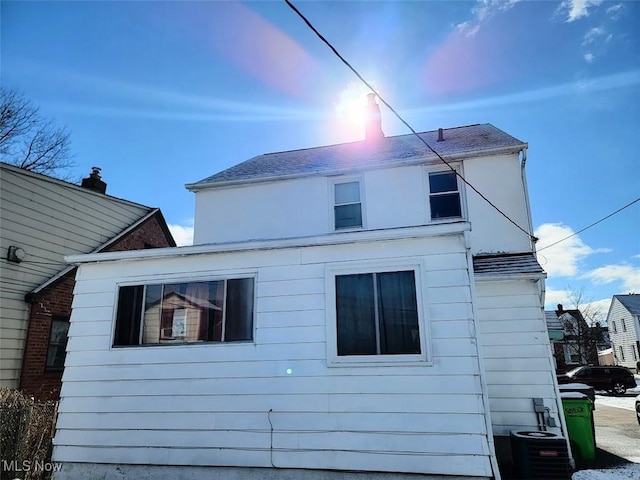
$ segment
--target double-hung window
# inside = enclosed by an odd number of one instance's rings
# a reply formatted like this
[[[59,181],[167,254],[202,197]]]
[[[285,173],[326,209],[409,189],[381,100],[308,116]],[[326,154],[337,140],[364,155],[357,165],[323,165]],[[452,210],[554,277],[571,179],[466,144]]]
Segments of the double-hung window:
[[[52,321],[47,351],[46,368],[48,370],[63,369],[66,353],[66,348],[68,339],[69,319],[68,317],[53,316]]]
[[[429,195],[431,218],[433,220],[462,217],[462,212],[460,192],[458,186],[458,181],[456,173],[452,171],[446,172],[429,172]]]
[[[329,271],[327,286],[330,290],[328,309],[328,320],[331,332],[328,336],[332,344],[328,347],[330,360],[337,363],[368,362],[425,361],[425,333],[422,326],[421,316],[418,267],[398,267],[400,268],[368,269],[360,271]]]
[[[209,281],[123,286],[119,290],[114,341],[114,346],[149,345],[203,342],[226,342],[249,341],[253,340],[254,294],[254,278],[235,278]]]
[[[362,207],[361,198],[360,181],[355,180],[341,183],[334,183],[334,226],[336,230],[351,228],[358,228],[363,226],[362,219]]]

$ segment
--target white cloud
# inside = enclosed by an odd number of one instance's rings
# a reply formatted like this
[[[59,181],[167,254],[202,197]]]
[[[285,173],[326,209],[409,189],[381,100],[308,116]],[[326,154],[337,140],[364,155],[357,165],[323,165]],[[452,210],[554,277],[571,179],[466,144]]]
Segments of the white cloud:
[[[603,27],[594,27],[589,30],[584,36],[583,40],[582,45],[586,46],[597,41],[607,33]]]
[[[626,8],[623,4],[620,3],[607,8],[606,13],[610,15],[610,16],[614,21],[620,19],[624,13],[624,12]]]
[[[592,63],[595,58],[595,57],[592,53],[588,52],[583,55],[583,57],[587,62],[588,63]]]
[[[574,276],[578,274],[579,266],[579,262],[586,257],[595,253],[607,251],[603,249],[596,250],[583,243],[579,236],[574,236],[565,240],[558,244],[545,248],[545,247],[574,234],[571,228],[560,223],[550,223],[539,226],[535,231],[535,236],[539,238],[537,248],[542,251],[537,255],[543,267],[549,276]]]
[[[589,16],[590,12],[588,11],[593,7],[595,7],[601,4],[604,0],[563,0],[556,12],[557,13],[564,15],[566,14],[566,22],[572,22],[581,18]]]
[[[482,24],[498,13],[507,11],[522,0],[478,0],[472,9],[473,19],[456,25],[456,28],[459,33],[468,36],[474,36],[480,29]]]
[[[605,284],[616,283],[620,284],[623,293],[632,292],[640,292],[640,267],[621,262],[620,264],[606,265],[590,271],[583,275],[582,278],[590,279],[595,283]]]
[[[193,244],[193,240],[194,228],[192,225],[188,225],[168,224],[168,227],[176,242],[177,246],[185,246]]]

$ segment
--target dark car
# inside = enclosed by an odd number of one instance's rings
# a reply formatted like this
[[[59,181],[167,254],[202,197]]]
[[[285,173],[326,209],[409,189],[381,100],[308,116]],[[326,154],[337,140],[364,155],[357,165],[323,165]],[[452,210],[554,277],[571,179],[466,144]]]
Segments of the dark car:
[[[558,375],[558,384],[579,383],[586,384],[592,387],[596,390],[605,390],[613,394],[620,395],[624,394],[628,388],[635,388],[637,385],[634,377],[631,371],[625,367],[617,366],[580,366],[562,375]]]

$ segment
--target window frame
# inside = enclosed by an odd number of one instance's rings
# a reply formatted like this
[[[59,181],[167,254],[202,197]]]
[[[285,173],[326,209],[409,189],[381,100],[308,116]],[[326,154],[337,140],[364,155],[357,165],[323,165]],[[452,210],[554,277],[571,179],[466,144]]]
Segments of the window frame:
[[[461,165],[451,165],[455,171],[455,176],[460,205],[460,216],[434,218],[433,215],[431,205],[431,199],[432,195],[441,196],[441,195],[453,193],[453,191],[449,192],[439,192],[432,194],[430,182],[430,175],[435,174],[454,173],[450,168],[425,168],[425,188],[427,193],[425,197],[426,209],[428,216],[428,221],[432,223],[442,223],[454,221],[466,220],[467,217],[464,184],[458,176],[463,174]]]
[[[344,232],[365,230],[366,226],[365,204],[364,199],[365,194],[363,176],[342,176],[331,178],[329,183],[330,215],[330,231],[335,232]],[[358,182],[359,190],[359,200],[361,219],[361,226],[340,227],[336,227],[336,219],[335,210],[337,206],[355,205],[355,202],[341,204],[337,204],[335,198],[335,191],[336,185],[342,184]]]
[[[257,303],[257,272],[253,271],[245,273],[236,272],[227,274],[222,273],[215,276],[163,278],[161,282],[156,278],[147,278],[117,283],[115,286],[110,349],[149,348],[182,347],[210,346],[214,345],[218,347],[237,345],[248,345],[255,344],[256,335]],[[253,307],[251,332],[252,340],[234,341],[205,341],[183,342],[153,343],[143,343],[144,331],[144,316],[141,310],[138,344],[124,345],[115,345],[117,324],[119,298],[122,287],[133,287],[140,286],[144,287],[142,302],[144,308],[147,291],[146,287],[158,285],[170,285],[184,283],[191,283],[225,281],[237,279],[253,279]],[[225,300],[226,298],[226,284],[225,286]]]
[[[325,298],[327,367],[349,367],[421,365],[432,365],[432,352],[429,322],[426,316],[428,311],[426,297],[425,266],[422,259],[407,259],[406,262],[381,261],[373,263],[344,263],[328,265],[325,268]],[[336,277],[343,275],[381,273],[410,270],[414,272],[415,289],[418,317],[419,340],[421,353],[417,354],[386,354],[364,355],[349,355],[339,356],[337,349],[337,339]]]
[[[53,315],[52,318],[49,330],[49,334],[47,342],[47,349],[45,359],[45,372],[58,372],[64,370],[64,364],[66,360],[66,351],[69,338],[68,334],[70,326],[70,316],[66,315]],[[52,343],[52,336],[54,324],[55,321],[60,322],[67,322],[67,328],[66,339],[64,343],[64,348],[65,353],[63,357],[63,365],[49,365],[49,353],[52,346],[58,347],[63,344],[59,343]]]

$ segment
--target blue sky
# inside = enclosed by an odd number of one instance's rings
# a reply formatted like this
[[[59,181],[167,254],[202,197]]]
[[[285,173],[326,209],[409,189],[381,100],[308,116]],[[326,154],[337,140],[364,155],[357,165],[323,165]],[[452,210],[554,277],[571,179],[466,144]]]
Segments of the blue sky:
[[[110,194],[161,208],[179,241],[188,243],[195,198],[184,186],[258,154],[362,139],[362,130],[348,114],[354,95],[365,92],[356,79],[283,2],[234,2],[80,1],[58,2],[2,1],[1,10],[2,84],[19,89],[41,107],[42,113],[70,129],[77,166],[71,174],[78,179],[99,165]],[[293,2],[358,70],[419,131],[489,122],[529,144],[527,174],[533,217],[540,248],[573,233],[640,196],[640,162],[638,152],[640,128],[640,2],[588,0],[544,1]],[[640,202],[617,215],[555,247],[541,250],[539,259],[548,273],[547,305],[572,304],[565,290],[583,291],[582,302],[592,301],[605,316],[612,294],[640,292]],[[408,131],[383,108],[383,128],[387,136]]]

